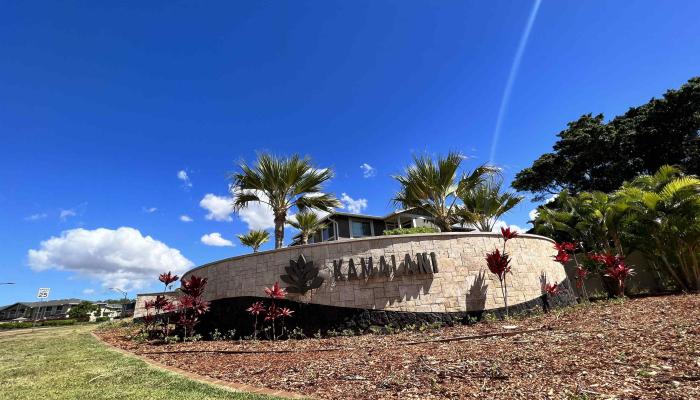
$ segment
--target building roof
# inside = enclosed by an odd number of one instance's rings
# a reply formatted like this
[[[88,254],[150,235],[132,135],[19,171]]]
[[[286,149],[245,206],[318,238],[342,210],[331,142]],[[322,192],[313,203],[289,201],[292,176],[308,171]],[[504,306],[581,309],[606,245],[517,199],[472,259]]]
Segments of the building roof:
[[[61,305],[69,305],[78,304],[84,300],[82,300],[73,298],[69,299],[65,299],[51,300],[40,302],[41,301],[33,302],[19,302],[0,308],[0,311],[16,305],[20,304],[30,308],[39,307],[39,306],[44,307],[54,306]]]

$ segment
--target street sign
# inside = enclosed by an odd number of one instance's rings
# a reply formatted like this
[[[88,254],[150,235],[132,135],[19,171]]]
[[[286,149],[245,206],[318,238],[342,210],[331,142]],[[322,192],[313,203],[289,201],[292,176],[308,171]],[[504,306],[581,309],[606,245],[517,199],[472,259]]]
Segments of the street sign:
[[[50,288],[40,288],[37,295],[37,298],[41,299],[45,299],[49,297]]]

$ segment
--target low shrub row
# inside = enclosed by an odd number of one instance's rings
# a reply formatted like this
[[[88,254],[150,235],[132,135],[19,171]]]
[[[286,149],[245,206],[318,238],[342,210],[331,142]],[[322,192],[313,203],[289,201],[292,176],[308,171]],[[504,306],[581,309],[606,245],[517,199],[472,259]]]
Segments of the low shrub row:
[[[74,325],[76,322],[76,320],[70,319],[65,319],[63,320],[56,320],[38,321],[36,324],[37,327],[42,326],[50,327],[51,326],[61,326]],[[34,326],[33,322],[10,322],[6,323],[0,323],[0,330],[19,329],[24,329],[31,328]]]
[[[383,231],[383,235],[402,235],[410,234],[433,233],[440,233],[439,229],[430,227],[413,227],[411,228],[400,228],[388,230]]]

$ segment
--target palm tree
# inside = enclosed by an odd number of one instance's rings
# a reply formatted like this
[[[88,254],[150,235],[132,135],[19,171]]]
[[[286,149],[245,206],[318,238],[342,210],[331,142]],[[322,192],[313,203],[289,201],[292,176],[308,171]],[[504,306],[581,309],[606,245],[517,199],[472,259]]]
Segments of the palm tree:
[[[320,169],[314,168],[309,158],[296,155],[286,158],[277,157],[266,153],[261,153],[253,167],[241,161],[240,166],[241,171],[232,175],[232,189],[234,210],[238,211],[252,202],[262,203],[270,207],[273,213],[275,230],[275,249],[283,247],[284,231],[284,226],[289,210],[293,207],[300,211],[308,209],[316,209],[329,212],[335,207],[340,207],[340,203],[333,195],[322,193],[322,185],[334,176],[330,169]]]
[[[698,262],[700,255],[700,179],[694,176],[685,176],[678,168],[663,165],[654,175],[643,175],[626,184],[617,192],[617,196],[630,207],[630,212],[624,222],[629,241],[652,261],[654,265],[663,266],[663,271],[675,281],[682,290],[700,291],[700,266]]]
[[[470,189],[484,181],[486,176],[495,172],[495,168],[483,165],[477,168],[469,174],[459,175],[459,170],[464,157],[458,153],[452,152],[446,157],[439,157],[435,161],[429,155],[419,156],[414,156],[414,164],[406,168],[404,175],[393,176],[402,185],[392,202],[404,208],[418,208],[432,216],[436,225],[444,232],[452,230],[452,225],[458,221],[457,214],[457,202],[460,193]]]
[[[303,245],[308,244],[308,237],[325,228],[327,223],[321,222],[317,214],[309,211],[304,211],[296,214],[293,219],[288,219],[287,223],[300,231],[301,237],[301,244]]]
[[[261,246],[268,241],[270,236],[268,232],[264,230],[251,230],[246,234],[242,235],[242,234],[237,235],[242,245],[252,248],[254,253],[258,251]]]
[[[475,226],[479,231],[486,232],[491,232],[500,217],[512,209],[522,201],[523,197],[510,192],[501,192],[502,180],[489,179],[480,183],[474,187],[464,191],[460,196],[463,204],[458,210],[458,214],[462,224],[467,224]]]

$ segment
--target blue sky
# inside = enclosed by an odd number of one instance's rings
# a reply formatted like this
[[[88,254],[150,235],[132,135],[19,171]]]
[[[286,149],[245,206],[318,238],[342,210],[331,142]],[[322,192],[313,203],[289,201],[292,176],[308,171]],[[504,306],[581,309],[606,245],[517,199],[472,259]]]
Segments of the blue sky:
[[[217,201],[227,195],[227,175],[240,159],[254,160],[256,151],[309,154],[319,167],[332,167],[338,176],[326,188],[367,214],[384,214],[391,210],[389,199],[398,186],[390,177],[409,163],[412,153],[460,151],[470,156],[467,168],[489,161],[497,119],[519,44],[523,42],[519,68],[513,70],[510,97],[504,109],[493,161],[504,168],[506,181],[550,147],[567,122],[589,111],[613,116],[681,84],[700,71],[700,2],[542,1],[526,44],[522,37],[535,2],[447,1],[385,1],[111,2],[8,2],[0,15],[0,201],[0,281],[17,282],[15,286],[0,286],[0,304],[34,298],[37,287],[52,287],[52,297],[115,298],[107,289],[113,285],[130,286],[131,293],[158,288],[149,277],[164,264],[185,267],[247,252],[234,238],[249,228],[239,215],[226,213]],[[534,203],[526,202],[504,219],[523,228]],[[253,226],[265,220],[253,209],[246,218]],[[235,247],[205,245],[222,242],[214,232],[235,243]],[[118,266],[136,262],[144,267],[121,271]],[[363,163],[372,166],[372,176],[364,177]]]

